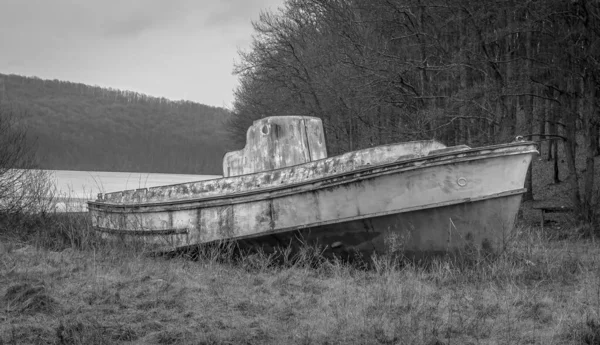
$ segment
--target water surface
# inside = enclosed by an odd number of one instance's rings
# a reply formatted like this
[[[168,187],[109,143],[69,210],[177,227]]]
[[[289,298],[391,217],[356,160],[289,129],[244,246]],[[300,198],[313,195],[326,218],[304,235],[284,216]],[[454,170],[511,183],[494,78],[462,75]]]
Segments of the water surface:
[[[50,179],[55,185],[54,197],[57,201],[56,210],[61,212],[68,211],[78,212],[87,210],[85,201],[90,200],[95,200],[98,193],[104,193],[132,189],[144,188],[197,181],[222,177],[217,175],[166,174],[158,173],[104,172],[106,171],[81,171],[59,170],[45,170],[48,174]]]

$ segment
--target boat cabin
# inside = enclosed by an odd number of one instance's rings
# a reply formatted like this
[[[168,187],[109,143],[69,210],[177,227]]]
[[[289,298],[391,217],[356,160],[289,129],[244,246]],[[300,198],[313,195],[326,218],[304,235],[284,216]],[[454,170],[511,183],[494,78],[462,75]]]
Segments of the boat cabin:
[[[304,116],[273,116],[254,121],[252,126],[247,130],[246,145],[242,150],[225,153],[223,161],[223,171],[224,177],[236,176],[282,168],[327,158],[327,152],[322,122],[320,118]]]

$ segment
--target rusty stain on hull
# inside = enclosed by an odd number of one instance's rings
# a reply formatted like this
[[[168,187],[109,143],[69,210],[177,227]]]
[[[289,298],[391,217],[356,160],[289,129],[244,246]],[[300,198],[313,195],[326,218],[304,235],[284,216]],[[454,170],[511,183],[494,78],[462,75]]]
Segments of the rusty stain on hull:
[[[448,147],[434,140],[384,145],[327,158],[321,119],[302,116],[279,116],[257,120],[248,131],[246,148],[226,154],[223,161],[224,177],[212,180],[103,194],[88,205],[95,227],[101,230],[103,237],[110,238],[112,229],[122,239],[127,237],[145,242],[160,251],[209,242],[234,239],[246,244],[270,246],[269,242],[286,243],[300,235],[333,251],[382,252],[398,246],[408,252],[436,252],[454,250],[467,246],[488,250],[498,249],[510,233],[519,206],[526,173],[533,155],[537,153],[535,143],[517,142],[474,149],[464,145]],[[154,230],[158,236],[146,236]]]

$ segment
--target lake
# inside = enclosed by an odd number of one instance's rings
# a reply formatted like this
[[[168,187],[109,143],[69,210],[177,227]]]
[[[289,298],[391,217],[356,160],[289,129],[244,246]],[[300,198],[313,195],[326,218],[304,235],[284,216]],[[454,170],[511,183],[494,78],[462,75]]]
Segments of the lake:
[[[81,212],[87,210],[86,200],[95,200],[98,193],[104,193],[132,189],[145,188],[219,178],[219,175],[164,174],[160,173],[103,172],[104,171],[81,171],[59,170],[43,170],[49,174],[50,180],[54,183],[56,190],[54,196],[56,200],[56,210],[60,212]]]

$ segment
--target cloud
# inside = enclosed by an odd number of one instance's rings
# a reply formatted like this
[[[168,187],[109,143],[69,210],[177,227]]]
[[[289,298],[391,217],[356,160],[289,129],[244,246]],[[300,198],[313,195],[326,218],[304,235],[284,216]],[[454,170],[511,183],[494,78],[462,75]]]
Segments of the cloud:
[[[61,35],[68,34],[72,36],[103,35],[133,35],[174,22],[187,15],[187,10],[196,6],[193,0],[110,0],[96,1],[56,0],[2,0],[3,4],[0,13],[0,29],[12,31],[17,28],[28,31],[35,30],[42,36],[50,34]]]
[[[248,48],[252,33],[251,20],[256,20],[261,10],[269,8],[275,10],[285,0],[29,0],[0,0],[0,42],[2,49],[0,56],[0,73],[12,73],[50,79],[57,79],[131,90],[174,99],[186,98],[217,106],[230,103],[236,82],[231,73],[238,48]]]
[[[35,31],[42,36],[50,34],[75,36],[102,35],[113,37],[137,35],[164,27],[181,27],[183,23],[189,27],[201,25],[205,28],[228,29],[232,27],[249,27],[251,20],[256,20],[260,11],[266,9],[275,10],[285,0],[222,0],[218,1],[192,0],[106,0],[99,1],[76,0],[0,0],[2,7],[0,14],[0,29],[16,32],[16,28],[27,31]]]
[[[104,33],[110,36],[122,36],[137,35],[147,31],[155,30],[170,25],[174,24],[187,17],[194,6],[193,2],[184,0],[177,0],[165,1],[161,0],[143,1],[136,0],[122,3],[118,2],[114,12],[106,16],[104,23]]]
[[[255,20],[258,19],[258,15],[261,10],[275,10],[277,6],[280,6],[283,1],[265,0],[225,0],[217,3],[217,7],[212,12],[209,17],[205,20],[204,25],[208,27],[218,27],[225,28],[230,25],[249,24],[251,20]]]

